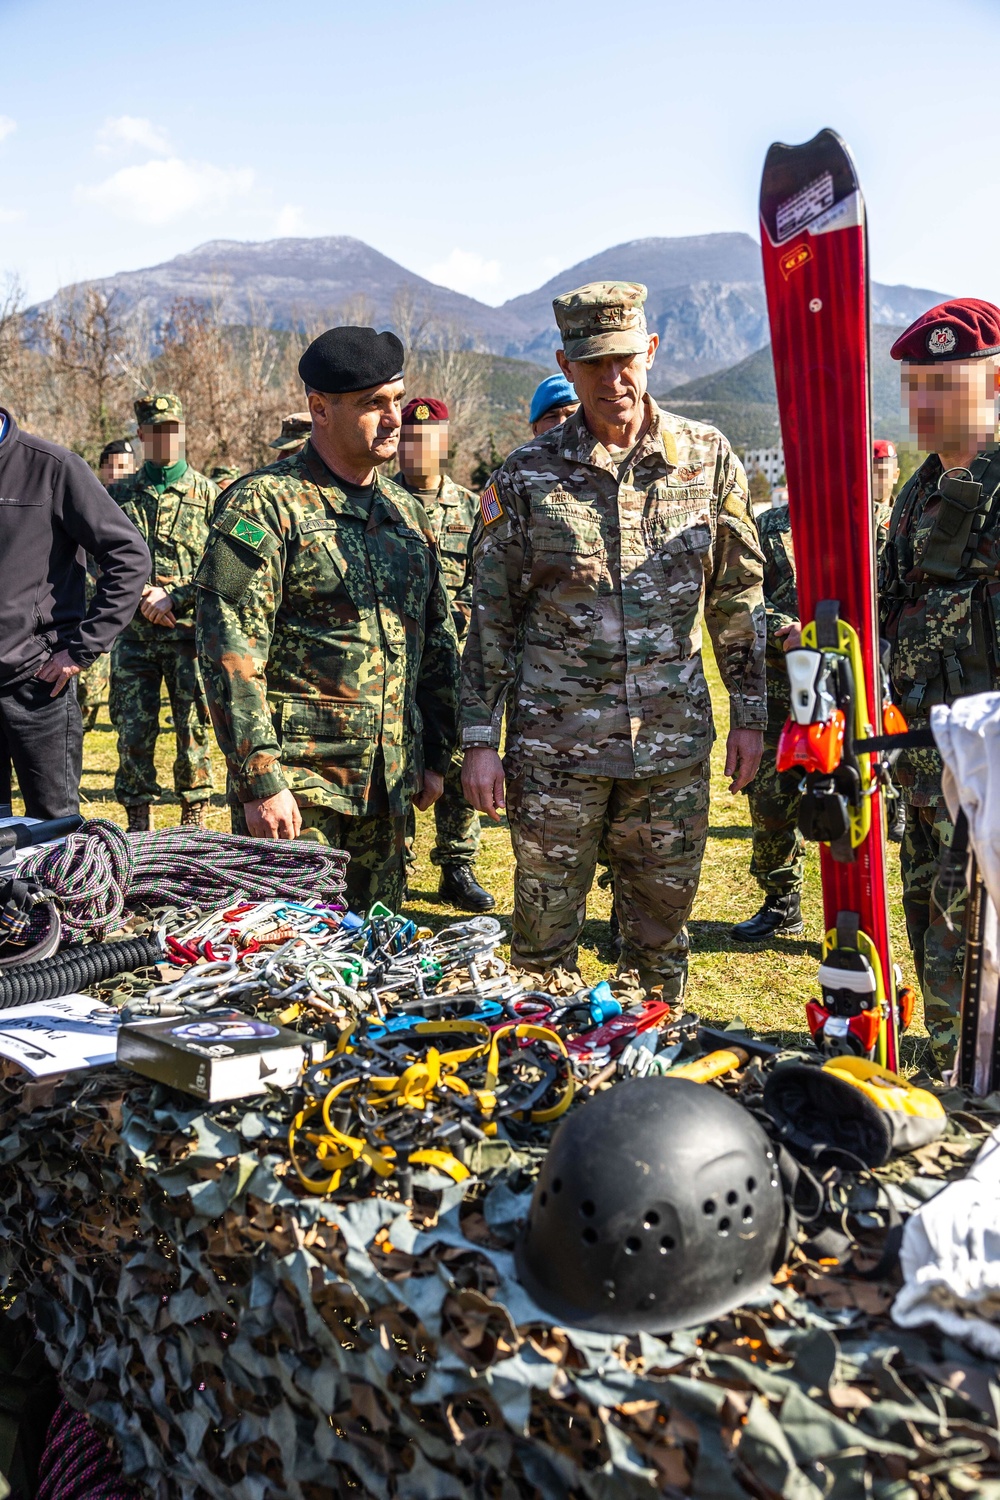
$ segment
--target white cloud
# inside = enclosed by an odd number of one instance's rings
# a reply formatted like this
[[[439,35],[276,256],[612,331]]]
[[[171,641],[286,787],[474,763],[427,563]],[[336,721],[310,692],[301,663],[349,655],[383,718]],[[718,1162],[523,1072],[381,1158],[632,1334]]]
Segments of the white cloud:
[[[169,141],[165,133],[161,131],[147,118],[125,115],[117,117],[108,117],[97,134],[97,150],[104,155],[120,149],[139,148],[160,155],[168,155],[170,150]]]
[[[254,187],[254,174],[250,168],[221,168],[207,163],[191,162],[173,157],[121,169],[98,184],[76,187],[76,201],[97,204],[122,218],[153,226],[161,226],[199,209],[224,207],[234,199],[247,196]]]
[[[0,115],[0,143],[17,130],[17,126],[16,122],[11,117],[4,115]]]
[[[0,224],[12,224],[22,221],[26,216],[24,210],[6,209],[0,208]]]
[[[296,205],[286,204],[278,211],[275,222],[275,233],[281,236],[289,236],[302,235],[305,231],[305,216],[303,210]]]
[[[488,259],[476,253],[456,248],[444,259],[428,267],[424,273],[430,280],[467,295],[477,296],[487,293],[496,287],[501,281],[501,267],[499,261]]]

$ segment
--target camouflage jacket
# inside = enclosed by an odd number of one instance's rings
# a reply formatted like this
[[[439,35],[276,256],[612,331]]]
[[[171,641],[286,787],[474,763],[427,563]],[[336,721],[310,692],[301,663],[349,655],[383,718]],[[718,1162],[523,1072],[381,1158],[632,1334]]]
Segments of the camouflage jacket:
[[[517,759],[557,762],[585,774],[644,777],[668,773],[706,758],[714,737],[711,702],[701,660],[702,620],[706,621],[730,699],[732,725],[762,727],[765,722],[763,566],[743,469],[724,437],[713,428],[662,411],[648,398],[652,421],[619,480],[617,463],[589,433],[581,412],[515,451],[497,471],[482,498],[483,522],[476,544],[473,614],[463,660],[462,744],[498,746],[505,695],[508,709],[508,752]]]
[[[460,641],[467,632],[472,602],[472,573],[471,538],[474,525],[479,515],[479,503],[476,495],[443,474],[435,497],[421,492],[411,491],[426,511],[439,551],[442,578],[450,599]],[[401,474],[396,474],[394,482],[410,490]]]
[[[194,576],[206,548],[211,518],[220,493],[216,485],[189,465],[183,474],[159,494],[144,465],[135,473],[109,486],[109,492],[139,531],[151,555],[150,581],[170,592],[178,624],[173,628],[150,624],[137,612],[123,635],[134,639],[163,641],[169,634],[190,639],[194,634],[195,589]]]
[[[912,728],[927,724],[933,704],[951,702],[958,696],[1000,689],[1000,495],[988,509],[971,551],[955,576],[941,577],[934,567],[934,523],[942,506],[938,486],[943,471],[939,457],[932,453],[901,490],[894,505],[879,577],[881,630],[889,645],[889,670],[893,695]],[[941,795],[941,760],[935,749],[902,751],[895,772],[912,805],[933,805]],[[990,449],[984,455],[996,454],[1000,468],[1000,449]]]
[[[391,813],[404,812],[425,766],[444,775],[457,739],[458,658],[456,637],[429,520],[408,492],[379,475],[370,509],[346,495],[309,443],[302,451],[241,479],[225,492],[198,577],[198,647],[217,738],[226,757],[235,793],[244,802],[291,788],[303,804],[359,815],[382,797],[382,775]]]

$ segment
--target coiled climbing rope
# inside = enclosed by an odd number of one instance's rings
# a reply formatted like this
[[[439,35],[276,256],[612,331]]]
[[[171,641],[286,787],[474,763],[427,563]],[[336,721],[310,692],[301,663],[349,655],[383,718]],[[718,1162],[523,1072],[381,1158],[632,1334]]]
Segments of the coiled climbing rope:
[[[28,963],[0,974],[0,1010],[72,994],[120,974],[157,964],[162,961],[163,954],[159,944],[146,938],[135,937],[118,942],[96,943],[68,948],[57,955],[35,963]]]
[[[64,938],[102,937],[118,928],[125,913],[171,904],[197,910],[239,900],[266,900],[279,896],[302,901],[335,901],[344,889],[347,854],[313,841],[273,841],[179,826],[153,832],[128,834],[109,820],[96,819],[85,823],[59,846],[27,855],[18,869],[20,879],[32,879],[59,904]]]

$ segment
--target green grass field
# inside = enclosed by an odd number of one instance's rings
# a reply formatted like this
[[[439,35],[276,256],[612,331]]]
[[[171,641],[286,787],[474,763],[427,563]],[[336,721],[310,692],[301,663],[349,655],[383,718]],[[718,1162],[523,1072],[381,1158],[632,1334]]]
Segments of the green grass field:
[[[815,849],[809,850],[803,904],[808,936],[797,939],[779,939],[770,947],[748,947],[729,940],[728,928],[756,911],[762,895],[749,875],[750,829],[746,797],[730,795],[722,771],[728,711],[726,698],[709,653],[707,663],[720,735],[713,757],[712,798],[709,839],[699,892],[690,926],[692,956],[687,1004],[715,1025],[738,1017],[762,1035],[806,1039],[803,1003],[814,992],[822,924],[818,858]],[[116,761],[116,738],[103,708],[96,728],[86,736],[82,811],[124,823],[124,810],[114,801],[113,778]],[[427,858],[434,834],[431,814],[418,816],[417,865],[407,912],[418,921],[435,928],[458,915],[436,899],[438,872]],[[494,826],[484,819],[483,840],[477,869],[481,880],[497,898],[497,915],[509,919],[513,894],[513,862],[506,825]],[[580,952],[580,970],[592,982],[606,976],[614,966],[608,938],[609,893],[597,887],[592,892]],[[891,916],[895,955],[908,983],[916,984],[901,911],[897,845],[889,852]],[[171,786],[172,741],[167,706],[163,706],[157,759],[161,784]],[[216,787],[210,821],[212,827],[228,831],[230,821],[222,792],[225,782],[224,762],[216,753]],[[903,1051],[909,1067],[921,1062],[927,1043],[919,1008],[917,1019]],[[155,827],[179,822],[179,805],[171,790],[154,810]]]

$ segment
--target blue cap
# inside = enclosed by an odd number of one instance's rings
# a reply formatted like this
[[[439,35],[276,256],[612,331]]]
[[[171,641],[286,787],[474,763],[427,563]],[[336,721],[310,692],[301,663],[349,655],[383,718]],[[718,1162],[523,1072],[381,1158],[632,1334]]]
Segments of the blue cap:
[[[554,408],[578,403],[579,399],[572,384],[561,374],[549,376],[539,384],[533,395],[530,407],[529,422],[534,423]]]

